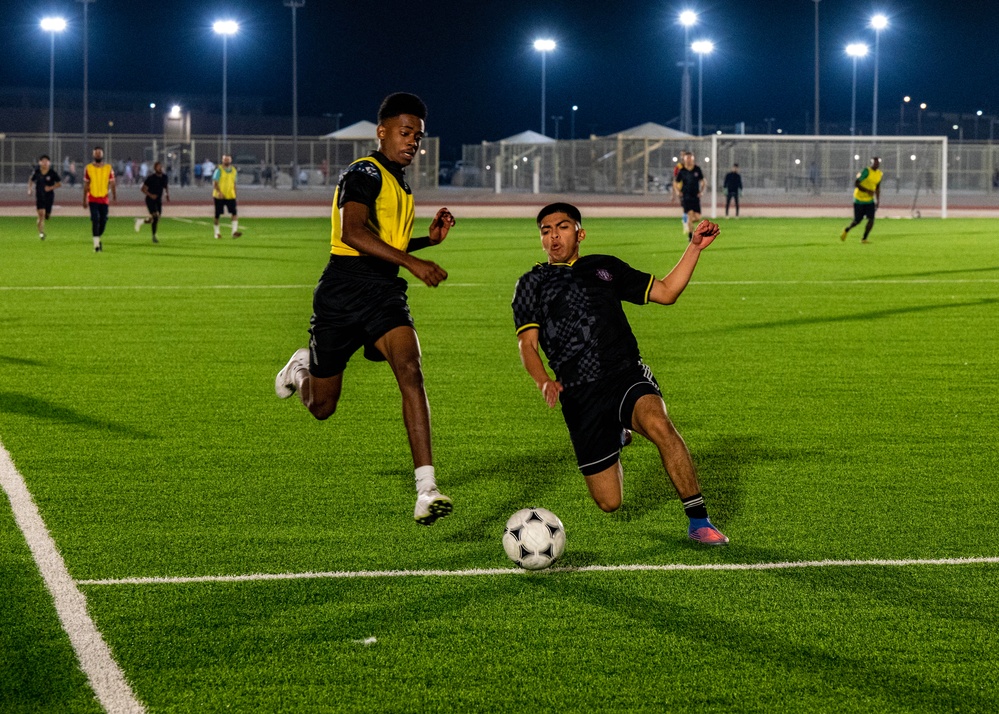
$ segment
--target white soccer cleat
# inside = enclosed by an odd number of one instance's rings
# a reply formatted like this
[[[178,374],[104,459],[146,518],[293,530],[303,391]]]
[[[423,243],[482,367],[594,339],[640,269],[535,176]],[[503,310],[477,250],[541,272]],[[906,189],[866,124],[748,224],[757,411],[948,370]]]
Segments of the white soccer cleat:
[[[303,369],[308,369],[309,363],[309,349],[301,348],[296,351],[285,366],[280,370],[275,379],[275,392],[279,398],[285,399],[291,396],[297,391],[297,387],[294,378],[298,370]]]
[[[451,514],[453,510],[453,505],[451,500],[448,496],[441,494],[435,490],[419,494],[416,503],[414,511],[414,520],[421,525],[430,526],[437,520]]]
[[[134,224],[134,229],[136,233],[139,233],[144,222],[145,221],[141,218],[136,218]]]

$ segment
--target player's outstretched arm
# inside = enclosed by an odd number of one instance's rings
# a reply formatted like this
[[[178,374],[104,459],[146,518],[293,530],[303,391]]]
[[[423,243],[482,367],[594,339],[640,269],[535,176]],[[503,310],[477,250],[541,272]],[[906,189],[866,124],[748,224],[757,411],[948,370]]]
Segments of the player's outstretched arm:
[[[518,336],[518,346],[523,366],[536,384],[549,407],[552,408],[558,403],[559,395],[564,388],[558,381],[552,380],[545,368],[539,352],[538,329],[530,328],[522,331]]]
[[[719,234],[720,230],[719,225],[703,219],[698,225],[693,232],[692,238],[680,260],[668,274],[660,280],[654,281],[649,296],[649,301],[654,303],[667,305],[675,303],[688,284],[695,268],[701,251],[713,242]]]
[[[435,287],[447,278],[447,272],[435,263],[417,258],[385,243],[367,227],[369,207],[361,203],[349,201],[342,208],[342,224],[343,228],[342,241],[359,252],[405,268],[428,286]]]

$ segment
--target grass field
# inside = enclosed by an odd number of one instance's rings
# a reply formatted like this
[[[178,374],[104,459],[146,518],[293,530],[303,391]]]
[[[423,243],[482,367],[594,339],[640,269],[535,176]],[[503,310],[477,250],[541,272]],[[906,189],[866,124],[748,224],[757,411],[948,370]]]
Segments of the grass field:
[[[718,711],[996,711],[999,706],[997,413],[999,409],[999,246],[994,220],[879,221],[869,245],[837,240],[844,220],[728,220],[676,306],[627,306],[635,333],[697,464],[711,517],[733,541],[726,549],[706,549],[686,540],[683,512],[651,445],[639,439],[624,452],[625,506],[605,515],[588,499],[558,410],[548,410],[518,361],[510,305],[515,280],[543,255],[530,220],[464,220],[443,245],[424,254],[447,268],[451,278],[437,290],[411,284],[410,301],[422,342],[439,484],[455,501],[456,513],[428,530],[412,523],[412,468],[389,368],[355,357],[348,368],[340,410],[328,423],[315,422],[297,401],[274,397],[273,375],[306,339],[312,289],[327,257],[327,220],[245,220],[241,239],[212,240],[210,226],[165,220],[156,247],[125,218],[111,219],[102,255],[92,253],[86,220],[59,218],[40,243],[31,219],[0,219],[0,435],[136,698],[151,711]],[[7,500],[0,506],[0,711],[100,711]],[[677,220],[588,219],[584,253],[607,252],[661,275],[676,262],[685,244]],[[543,505],[561,516],[569,537],[562,572],[514,572],[500,545],[505,518],[524,505]],[[309,573],[369,574],[365,577],[184,580],[195,577]],[[490,574],[377,575],[381,571],[472,571]],[[594,566],[663,566],[642,571]],[[809,567],[755,568],[798,561]]]

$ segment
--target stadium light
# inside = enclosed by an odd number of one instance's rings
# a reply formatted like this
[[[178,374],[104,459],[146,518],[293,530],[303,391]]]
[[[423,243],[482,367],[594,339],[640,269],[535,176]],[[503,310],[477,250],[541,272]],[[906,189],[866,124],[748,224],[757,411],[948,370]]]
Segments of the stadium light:
[[[927,103],[924,102],[919,105],[920,110],[917,114],[917,134],[922,136],[922,127],[921,129],[923,112],[927,109]]]
[[[149,103],[150,115],[150,135],[153,135],[155,133],[154,122],[154,111],[157,105],[153,102]]]
[[[545,112],[546,96],[546,56],[548,52],[553,51],[556,47],[556,42],[551,39],[536,39],[533,46],[535,50],[541,52],[542,64],[541,101],[541,134],[546,136],[546,126],[545,122],[546,116]]]
[[[888,18],[882,14],[876,14],[871,18],[870,25],[875,31],[874,72],[873,99],[872,130],[872,136],[877,136],[878,114],[878,88],[879,66],[879,46],[880,32],[888,26]]]
[[[238,24],[232,20],[218,20],[213,25],[213,29],[215,33],[222,36],[223,44],[223,80],[222,103],[222,154],[228,154],[227,133],[227,40],[230,35],[234,35],[238,30]]]
[[[689,35],[689,28],[697,23],[698,19],[697,13],[689,9],[681,12],[679,16],[679,23],[684,27],[684,56],[682,66],[680,130],[688,134],[692,133],[691,88],[689,48],[690,50]]]
[[[904,125],[905,107],[911,100],[911,96],[905,95],[900,106],[900,116],[899,129],[898,134],[901,135],[904,133]]]
[[[575,117],[578,110],[578,105],[574,105],[571,107],[570,122],[570,140],[575,139]]]
[[[856,136],[856,99],[857,77],[857,62],[858,58],[865,57],[868,52],[868,45],[861,43],[853,43],[846,46],[846,54],[851,57],[853,66],[852,93],[851,113],[850,136]]]
[[[41,29],[50,34],[50,92],[49,115],[49,152],[50,156],[54,156],[54,43],[56,33],[60,33],[66,29],[67,24],[65,19],[61,17],[46,17],[41,20]]]
[[[179,118],[181,114],[181,109],[180,105],[174,105],[171,107],[170,116],[173,118]]]
[[[691,48],[698,56],[698,80],[699,84],[698,93],[698,136],[703,136],[703,59],[704,55],[709,54],[714,50],[714,44],[709,40],[699,40],[692,43]]]

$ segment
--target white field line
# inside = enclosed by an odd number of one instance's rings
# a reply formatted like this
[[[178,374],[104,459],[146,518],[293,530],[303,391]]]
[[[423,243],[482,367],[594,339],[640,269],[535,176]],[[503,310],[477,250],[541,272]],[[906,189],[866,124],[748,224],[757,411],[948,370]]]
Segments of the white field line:
[[[92,286],[0,286],[0,291],[99,291],[134,290],[255,290],[314,289],[315,284],[287,284],[281,285],[143,285],[122,286],[116,285]],[[999,278],[993,279],[985,278],[981,279],[870,279],[844,280],[799,280],[691,281],[691,285],[723,286],[760,285],[853,285],[878,284],[939,284],[943,285],[960,284],[992,284],[999,283]],[[452,283],[444,282],[440,287],[484,287],[498,284],[482,283]]]
[[[71,577],[53,539],[47,529],[21,475],[17,470],[8,452],[0,442],[0,482],[10,501],[15,521],[24,535],[35,562],[53,599],[59,619],[70,640],[80,664],[98,700],[108,713],[119,713],[145,712],[144,707],[136,697],[103,638],[89,614],[85,597]]]
[[[214,225],[206,221],[198,220],[194,220],[186,218],[173,216],[169,216],[168,219],[190,224],[205,225],[205,226]]]
[[[85,579],[76,581],[80,585],[145,585],[203,583],[232,583],[283,580],[422,577],[463,577],[524,575],[533,572],[517,568],[480,568],[460,570],[417,570],[349,571],[205,576],[141,577],[114,579]],[[683,571],[744,571],[842,567],[888,567],[999,564],[999,557],[970,557],[940,559],[850,560],[793,561],[761,563],[630,565],[597,565],[577,567],[556,567],[541,572],[547,573],[631,572],[640,571],[666,572]]]

